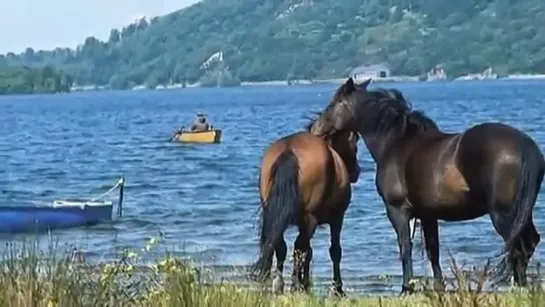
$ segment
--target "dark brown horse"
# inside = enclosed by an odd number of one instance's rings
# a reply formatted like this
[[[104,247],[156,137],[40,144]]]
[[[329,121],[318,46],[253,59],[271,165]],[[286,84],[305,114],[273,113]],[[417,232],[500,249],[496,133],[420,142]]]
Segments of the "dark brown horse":
[[[514,273],[515,284],[522,286],[527,284],[526,268],[541,237],[533,224],[532,212],[544,177],[545,161],[538,145],[526,134],[510,126],[499,123],[483,123],[472,127],[461,133],[443,133],[434,121],[421,112],[413,110],[400,91],[393,89],[366,90],[370,80],[359,86],[350,79],[338,89],[329,106],[322,115],[321,126],[316,128],[318,134],[331,134],[338,130],[348,129],[359,132],[377,165],[376,187],[386,206],[387,215],[397,235],[403,271],[403,291],[410,290],[409,282],[413,276],[412,261],[412,245],[409,232],[409,220],[414,217],[420,219],[425,239],[427,254],[431,263],[437,286],[442,287],[442,273],[439,260],[438,220],[451,221],[471,220],[486,214],[490,215],[493,225],[505,242],[504,255],[499,272],[504,278]]]
[[[345,212],[351,200],[351,183],[357,182],[360,171],[357,160],[357,147],[358,135],[350,131],[339,131],[326,138],[320,138],[311,133],[314,126],[312,122],[307,128],[308,132],[300,132],[282,138],[269,145],[262,159],[259,180],[259,190],[262,209],[260,243],[260,257],[254,266],[254,276],[262,280],[270,276],[273,254],[276,253],[276,271],[273,284],[273,291],[279,293],[283,292],[282,271],[287,252],[287,247],[283,235],[288,226],[293,225],[298,227],[299,233],[294,246],[294,259],[292,291],[302,289],[308,292],[309,284],[309,269],[312,253],[310,242],[318,225],[329,224],[331,233],[330,257],[333,263],[333,275],[335,291],[338,295],[343,295],[340,265],[342,255],[340,237]]]

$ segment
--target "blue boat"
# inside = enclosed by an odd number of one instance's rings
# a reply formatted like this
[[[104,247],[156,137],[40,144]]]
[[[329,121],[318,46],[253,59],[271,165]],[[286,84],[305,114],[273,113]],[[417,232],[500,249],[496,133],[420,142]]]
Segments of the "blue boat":
[[[101,201],[99,199],[119,188],[119,199],[117,205],[116,212],[117,216],[122,216],[122,208],[124,184],[123,176],[110,190],[95,199],[89,200],[72,199],[70,200],[55,200],[52,206],[0,206],[0,233],[7,233],[12,234],[16,233],[37,232],[41,232],[45,231],[95,225],[100,223],[111,222],[114,218],[114,203],[110,201]]]

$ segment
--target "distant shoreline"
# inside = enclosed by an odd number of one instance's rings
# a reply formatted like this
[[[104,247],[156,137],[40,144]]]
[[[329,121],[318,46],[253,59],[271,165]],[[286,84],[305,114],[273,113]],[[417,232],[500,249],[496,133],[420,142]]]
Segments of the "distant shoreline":
[[[306,80],[291,80],[291,86],[306,85],[334,84],[341,84],[346,82],[347,78],[334,78],[330,79]],[[287,80],[276,80],[272,81],[268,81],[256,82],[249,81],[245,82],[241,82],[241,87],[277,86],[290,86]],[[418,77],[402,76],[397,77],[381,78],[374,78],[373,81],[376,82],[421,82]]]
[[[432,83],[439,82],[453,82],[468,81],[515,80],[545,80],[545,74],[512,74],[504,77],[472,79],[460,77],[454,80],[436,80],[430,81],[422,80],[418,77],[410,76],[398,76],[386,78],[374,78],[372,82],[389,83],[414,82],[424,83],[428,82]],[[287,80],[259,81],[249,81],[241,82],[240,87],[277,87],[300,86],[309,86],[325,84],[341,84],[346,81],[346,78],[333,78],[329,79],[309,80],[292,80],[290,85]],[[87,86],[76,86],[71,89],[71,92],[92,91],[97,91],[108,90],[108,88],[104,86],[96,86],[91,85]],[[173,84],[169,85],[160,85],[155,88],[155,90],[160,90],[179,89],[184,88],[182,84]],[[143,84],[126,90],[134,91],[148,89]],[[193,88],[200,87],[199,83],[186,85],[186,88]]]
[[[373,82],[388,83],[415,82],[422,83],[431,82],[429,83],[440,82],[478,81],[491,80],[545,80],[545,74],[512,74],[504,77],[463,80],[465,79],[451,80],[434,80],[432,81],[422,80],[417,76],[396,76],[385,78],[373,78]],[[277,87],[300,86],[308,86],[326,84],[341,84],[347,81],[347,77],[342,78],[321,79],[313,80],[292,80],[290,85],[287,80],[257,81],[242,81],[240,87]],[[183,86],[177,84],[169,86],[160,86],[157,90],[177,88],[181,88]],[[200,87],[198,83],[187,85],[188,88]]]
[[[418,77],[410,76],[400,76],[385,78],[373,78],[373,82],[390,83],[413,82],[424,83],[447,82],[473,81],[508,80],[545,80],[545,74],[512,74],[507,76],[494,78],[470,79],[464,79],[460,78],[452,80],[434,80],[432,81],[422,80]],[[292,85],[306,85],[329,84],[341,84],[345,82],[347,78],[331,78],[333,79],[309,80],[296,80],[292,81]],[[276,86],[289,86],[287,81],[278,80],[280,81],[247,82],[241,82],[241,87]]]

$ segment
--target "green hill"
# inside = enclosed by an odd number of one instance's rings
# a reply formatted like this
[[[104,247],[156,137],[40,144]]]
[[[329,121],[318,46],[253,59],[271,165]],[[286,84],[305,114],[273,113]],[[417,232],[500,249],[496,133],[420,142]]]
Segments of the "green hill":
[[[395,75],[422,75],[437,65],[442,65],[449,76],[480,72],[490,67],[500,74],[545,72],[545,1],[541,0],[262,0],[204,0],[199,3],[179,11],[147,21],[143,20],[119,30],[112,30],[109,41],[104,42],[89,36],[77,50],[61,49],[50,51],[35,51],[29,48],[23,53],[0,56],[0,67],[21,65],[36,66],[51,65],[65,70],[73,76],[78,84],[110,85],[115,88],[124,88],[138,84],[158,85],[173,82],[194,82],[200,80],[205,84],[215,85],[218,79],[224,80],[224,85],[236,85],[240,81],[256,81],[345,77],[349,70],[359,65],[386,63]],[[200,65],[217,52],[222,52],[224,62],[201,70]]]

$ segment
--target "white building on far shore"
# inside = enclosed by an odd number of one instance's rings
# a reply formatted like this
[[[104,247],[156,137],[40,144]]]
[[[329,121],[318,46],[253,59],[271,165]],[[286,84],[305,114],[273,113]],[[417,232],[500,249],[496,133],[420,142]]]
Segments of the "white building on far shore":
[[[382,79],[390,77],[391,73],[389,68],[383,64],[379,64],[375,65],[365,66],[360,66],[355,68],[350,72],[350,76],[357,82],[361,82],[366,80],[370,78],[375,79]]]

